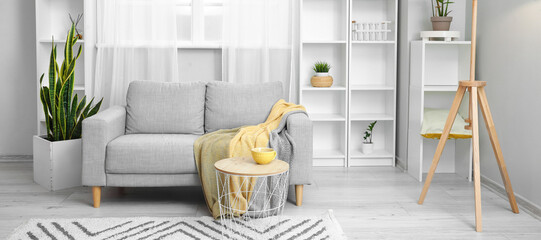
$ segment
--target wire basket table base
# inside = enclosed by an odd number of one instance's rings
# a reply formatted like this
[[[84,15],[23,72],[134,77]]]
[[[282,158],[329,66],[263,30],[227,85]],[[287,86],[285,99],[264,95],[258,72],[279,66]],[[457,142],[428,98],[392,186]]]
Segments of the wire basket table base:
[[[217,170],[216,176],[218,191],[218,198],[222,227],[222,237],[233,235],[227,233],[234,233],[239,229],[246,228],[257,229],[267,225],[264,232],[274,231],[279,232],[282,212],[287,198],[289,174],[289,170],[277,174],[256,176],[237,175]]]

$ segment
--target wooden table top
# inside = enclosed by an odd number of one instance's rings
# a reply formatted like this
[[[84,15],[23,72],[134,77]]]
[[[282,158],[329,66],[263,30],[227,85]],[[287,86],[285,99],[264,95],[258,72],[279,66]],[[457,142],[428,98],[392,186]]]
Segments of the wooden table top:
[[[289,168],[289,164],[281,160],[275,159],[271,163],[264,165],[257,164],[251,157],[235,157],[231,158],[223,159],[214,164],[215,168],[220,171],[226,173],[235,175],[252,176],[258,176],[273,175],[282,173],[286,172]]]

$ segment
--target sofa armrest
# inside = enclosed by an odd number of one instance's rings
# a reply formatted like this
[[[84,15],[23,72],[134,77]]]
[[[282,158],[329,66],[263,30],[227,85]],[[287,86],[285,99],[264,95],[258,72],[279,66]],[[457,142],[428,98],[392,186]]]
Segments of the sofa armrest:
[[[83,154],[82,175],[82,183],[86,186],[106,186],[105,160],[106,154],[106,148],[109,142],[118,137],[125,134],[126,109],[122,106],[113,106],[91,117],[84,120],[82,126],[82,142],[83,146],[82,150]]]
[[[312,122],[306,114],[291,114],[287,120],[287,131],[294,141],[296,150],[295,151],[295,159],[291,160],[290,173],[290,185],[303,185],[312,183],[313,149],[313,126]]]

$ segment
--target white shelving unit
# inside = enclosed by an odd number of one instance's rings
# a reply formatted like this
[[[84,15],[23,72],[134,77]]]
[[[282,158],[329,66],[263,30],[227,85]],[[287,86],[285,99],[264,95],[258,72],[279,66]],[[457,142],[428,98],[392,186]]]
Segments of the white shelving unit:
[[[393,166],[395,156],[396,64],[397,60],[396,25],[398,4],[396,0],[301,0],[301,25],[299,99],[307,109],[314,124],[314,166]],[[353,20],[360,22],[391,21],[390,32],[386,41],[351,41],[351,24]],[[311,69],[314,63],[319,60],[328,62],[332,67],[330,72],[334,80],[333,86],[329,88],[315,88],[310,85],[310,79],[314,74]],[[378,120],[374,133],[375,152],[369,155],[361,153],[362,134],[369,123]]]
[[[45,73],[43,84],[48,86],[48,72],[50,53],[54,36],[54,42],[57,47],[57,61],[60,65],[63,60],[64,47],[68,30],[71,25],[68,14],[71,14],[74,18],[79,14],[84,14],[84,18],[79,24],[78,28],[83,30],[83,40],[78,40],[76,47],[83,46],[83,52],[81,56],[77,61],[75,72],[75,83],[74,92],[78,95],[80,100],[82,95],[91,96],[91,79],[93,79],[93,63],[96,55],[94,26],[93,21],[95,21],[93,11],[95,11],[95,1],[91,0],[36,0],[35,8],[36,20],[36,61],[37,65],[36,86],[36,94],[39,96],[39,79],[42,74]],[[38,134],[42,135],[46,133],[45,119],[41,102],[39,97],[37,99],[37,107],[38,115],[37,124]]]
[[[424,108],[434,108],[449,109],[451,105],[460,80],[469,80],[470,51],[471,43],[467,41],[442,42],[436,41],[413,41],[411,45],[410,78],[409,120],[408,137],[408,172],[419,181],[423,181],[423,173],[427,173],[439,140],[425,138],[420,135],[424,112]],[[455,173],[471,181],[472,157],[470,139],[448,140],[436,172],[447,173]],[[465,117],[468,113],[468,98],[465,97],[459,112]]]

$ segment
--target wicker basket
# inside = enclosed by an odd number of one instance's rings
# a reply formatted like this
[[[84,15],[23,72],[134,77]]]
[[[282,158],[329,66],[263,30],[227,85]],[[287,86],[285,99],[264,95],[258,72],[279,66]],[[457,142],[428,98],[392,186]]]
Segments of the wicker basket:
[[[311,79],[311,83],[313,87],[331,87],[333,83],[333,79],[332,76],[324,76],[320,77],[316,76],[313,76]]]

